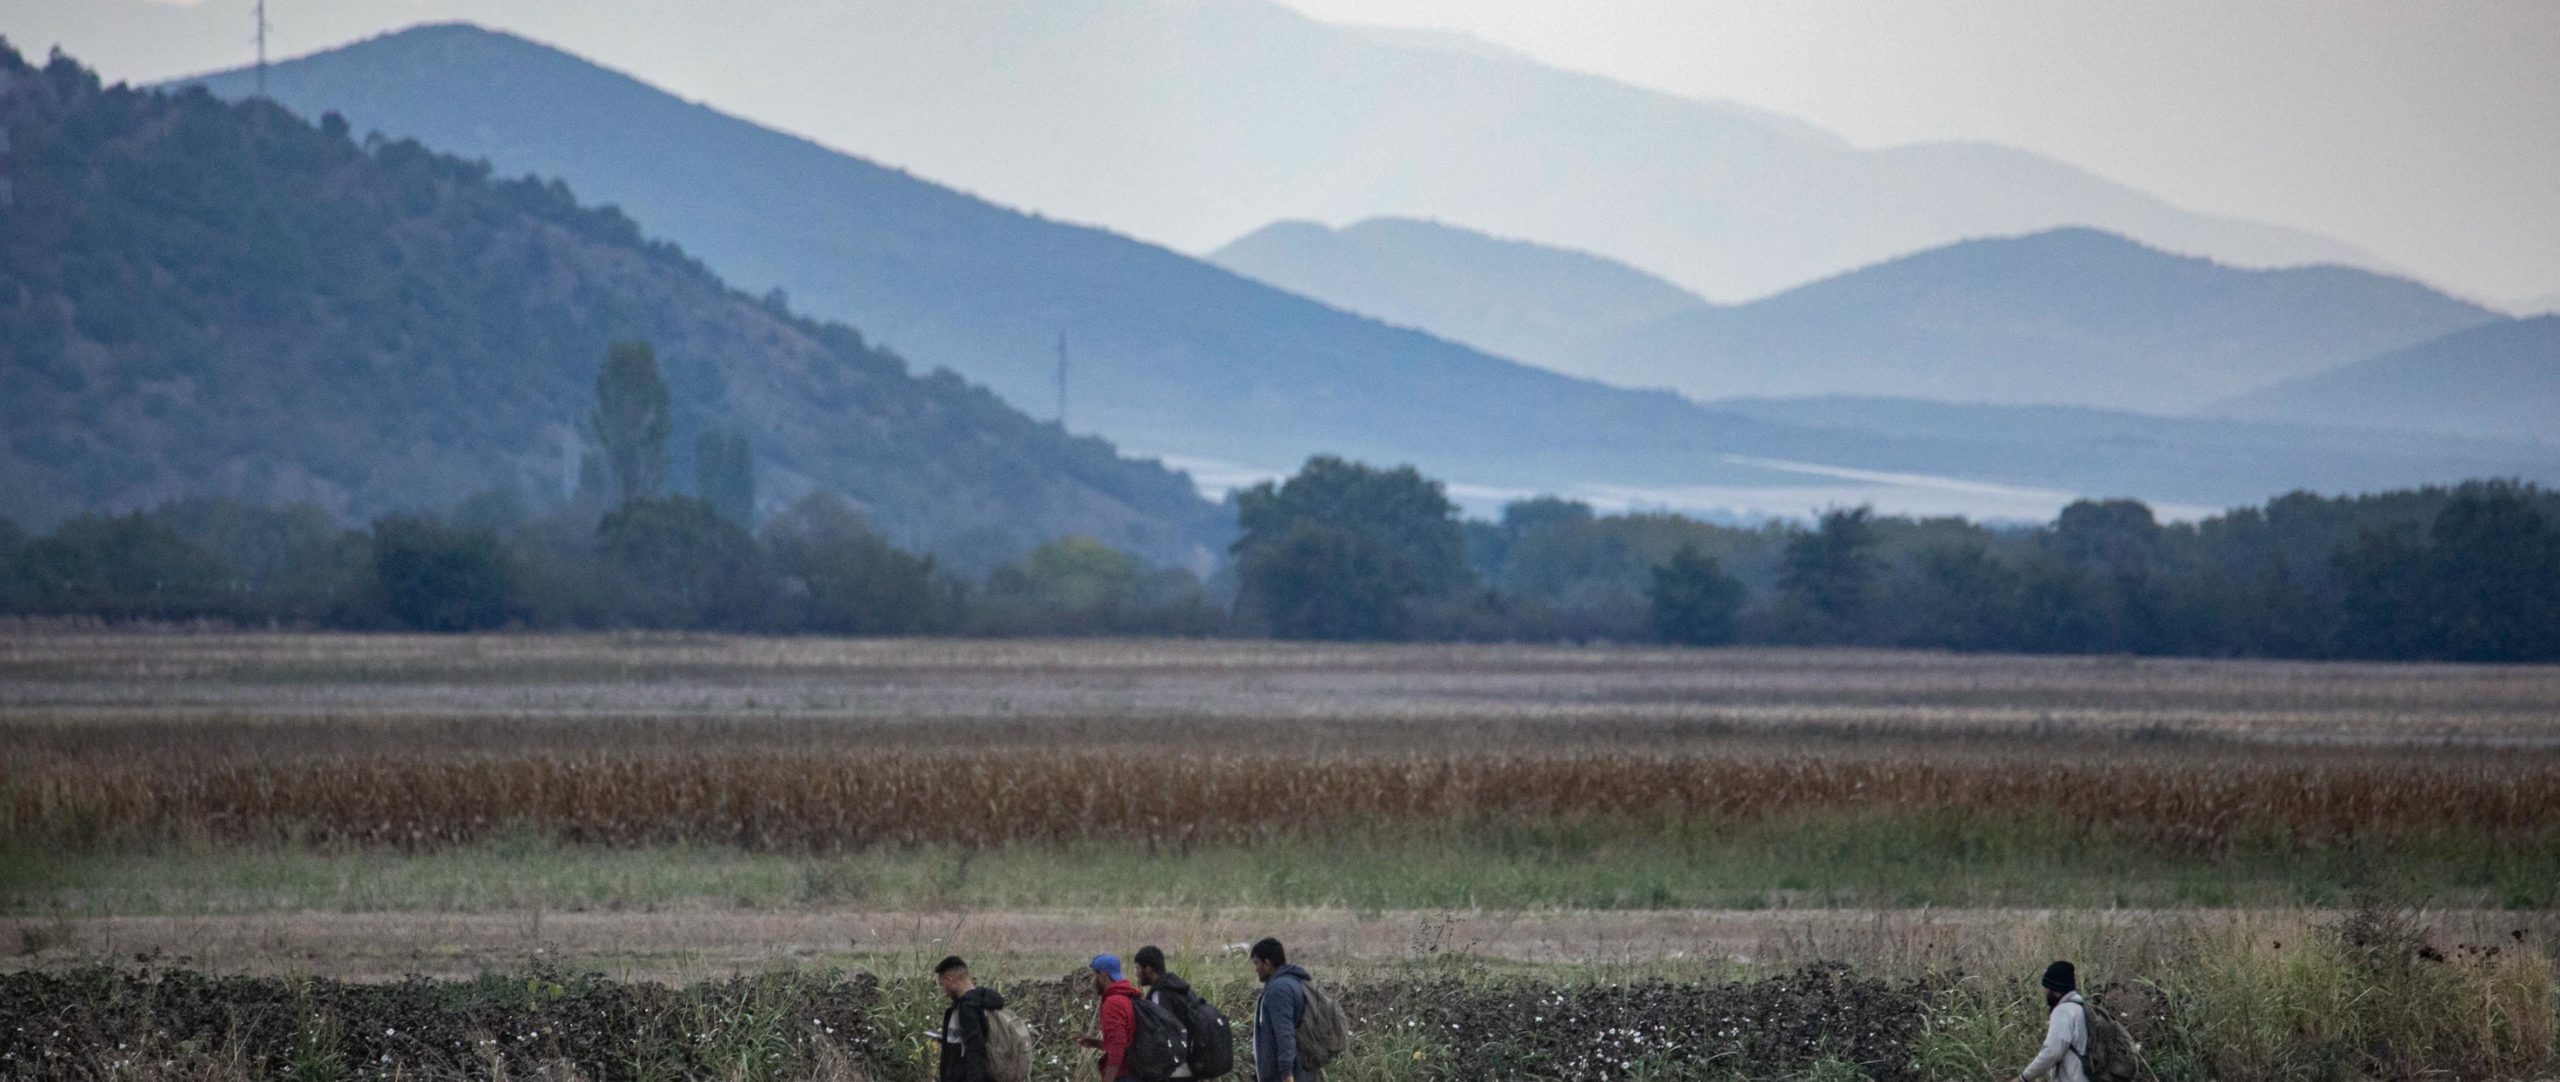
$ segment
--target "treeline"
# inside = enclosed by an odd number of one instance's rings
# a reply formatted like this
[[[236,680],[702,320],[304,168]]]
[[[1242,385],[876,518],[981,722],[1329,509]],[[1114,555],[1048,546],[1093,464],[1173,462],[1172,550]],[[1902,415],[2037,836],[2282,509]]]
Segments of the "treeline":
[[[190,499],[136,514],[79,516],[34,539],[0,519],[0,612],[31,615],[455,631],[500,628],[640,628],[848,634],[1209,634],[1343,640],[1491,640],[1845,644],[2066,653],[2560,661],[2560,495],[2505,481],[2332,499],[2300,493],[2191,524],[2162,524],[2138,501],[2078,501],[2044,527],[2014,528],[1833,509],[1813,523],[1731,527],[1658,512],[1610,515],[1555,497],[1513,502],[1496,521],[1464,521],[1440,484],[1417,473],[1317,456],[1292,477],[1238,492],[1232,559],[1208,581],[1082,537],[1050,541],[978,575],[894,545],[844,499],[820,492],[759,521],[753,448],[744,433],[711,430],[699,436],[689,495],[670,478],[671,397],[647,345],[622,342],[607,352],[587,428],[594,445],[574,494],[541,506],[505,491],[484,492],[438,514],[396,514],[347,530],[317,508]]]
[[[1135,557],[1080,537],[1050,542],[984,576],[964,576],[889,543],[843,500],[826,494],[805,498],[753,530],[696,495],[667,495],[631,500],[602,513],[582,501],[536,511],[514,496],[490,492],[436,515],[388,515],[361,529],[340,528],[315,506],[260,507],[224,500],[186,500],[137,514],[80,516],[35,539],[0,520],[0,611],[21,615],[373,629],[634,628],[868,635],[1212,633],[1228,623],[1196,577],[1185,571],[1149,568]]]
[[[502,628],[641,628],[875,635],[1020,634],[1230,635],[1328,639],[1844,644],[2035,652],[2560,661],[2560,496],[2526,485],[2494,481],[2339,499],[2297,494],[2194,523],[2162,524],[2135,501],[2076,502],[2049,525],[2017,529],[1835,509],[1811,524],[1719,525],[1667,514],[1599,514],[1585,504],[1546,498],[1511,504],[1497,521],[1462,520],[1438,484],[1416,474],[1318,457],[1292,478],[1237,494],[1239,534],[1230,564],[1206,581],[1079,537],[1050,542],[984,574],[966,574],[890,543],[841,498],[813,495],[750,527],[730,456],[711,454],[696,496],[637,491],[609,504],[591,489],[549,508],[489,492],[435,515],[393,515],[347,530],[316,508],[188,499],[142,513],[80,516],[36,538],[0,521],[0,612],[29,615],[444,631]]]
[[[2331,499],[2302,492],[2193,523],[2163,524],[2137,501],[2077,501],[2046,526],[2001,529],[1959,519],[1880,517],[1863,508],[1829,510],[1812,523],[1733,528],[1666,514],[1598,515],[1590,505],[1548,497],[1509,504],[1498,521],[1461,521],[1438,485],[1414,473],[1315,459],[1297,477],[1240,494],[1236,611],[1244,626],[1285,637],[1576,640],[1868,645],[2021,652],[2560,661],[2560,494],[2504,481]]]

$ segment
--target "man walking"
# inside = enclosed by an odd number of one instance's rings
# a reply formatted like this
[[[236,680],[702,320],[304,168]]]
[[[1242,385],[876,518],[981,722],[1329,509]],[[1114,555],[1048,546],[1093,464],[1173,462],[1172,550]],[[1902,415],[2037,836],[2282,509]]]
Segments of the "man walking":
[[[2039,1052],[2018,1077],[2021,1082],[2089,1082],[2087,1063],[2090,1038],[2086,1000],[2077,992],[2075,967],[2069,961],[2055,961],[2047,968],[2041,980],[2049,1010],[2047,1035]]]
[[[1299,1034],[1308,1013],[1310,975],[1302,968],[1287,962],[1285,948],[1276,938],[1265,937],[1251,946],[1249,956],[1254,970],[1263,987],[1256,1009],[1253,1031],[1256,1082],[1322,1082],[1322,1071],[1300,1061]]]
[[[975,986],[965,961],[955,955],[944,958],[935,969],[936,980],[950,1001],[940,1031],[940,1054],[937,1075],[938,1082],[989,1082],[992,1076],[991,1067],[989,1013],[1004,1009],[1005,1002],[995,990]]]
[[[1080,1045],[1100,1051],[1098,1069],[1101,1082],[1118,1082],[1129,1077],[1125,1064],[1135,1033],[1134,1002],[1139,994],[1137,988],[1121,976],[1121,963],[1116,956],[1107,953],[1095,956],[1088,965],[1092,988],[1098,998],[1096,1034],[1079,1038]]]
[[[1174,1019],[1185,1022],[1192,1017],[1190,988],[1182,978],[1167,971],[1164,953],[1153,944],[1141,947],[1133,956],[1137,984],[1142,988],[1148,1001],[1168,1012]],[[1170,1077],[1176,1079],[1187,1079],[1195,1077],[1188,1064],[1178,1064]],[[1190,1034],[1195,1050],[1201,1035]]]

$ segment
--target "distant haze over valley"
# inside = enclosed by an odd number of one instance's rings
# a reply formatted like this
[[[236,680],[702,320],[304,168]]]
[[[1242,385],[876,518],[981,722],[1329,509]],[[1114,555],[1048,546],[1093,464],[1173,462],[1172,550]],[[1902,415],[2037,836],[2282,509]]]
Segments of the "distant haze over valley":
[[[483,0],[341,0],[289,12],[295,41],[321,47],[427,20],[467,18],[565,46],[760,122],[1056,218],[1102,225],[1187,251],[1203,251],[1276,219],[1346,222],[1384,215],[1434,218],[1617,258],[1717,301],[1740,301],[1948,241],[2071,225],[2102,227],[2162,248],[2254,266],[2326,262],[2393,268],[2389,255],[2293,228],[2194,212],[2099,175],[2011,147],[1956,141],[1867,149],[1801,120],[1730,102],[1694,100],[1551,67],[1443,35],[1395,34],[1319,22],[1267,0],[882,0],[705,5],[673,0],[529,5]],[[248,21],[246,0],[212,0],[181,7],[150,0],[97,0],[26,14],[37,34],[94,45],[141,36],[172,43],[149,52],[164,67],[130,75],[163,78],[233,64]]]
[[[1579,375],[1622,385],[1670,387],[1694,397],[1854,395],[2179,412],[2500,319],[2501,314],[2408,280],[2340,267],[2248,270],[2169,253],[2083,227],[1967,241],[1883,262],[1743,305],[1715,306],[1629,267],[1577,253],[1492,238],[1439,223],[1375,219],[1338,231],[1295,221],[1262,229],[1211,254],[1223,266],[1334,304]]]
[[[2551,450],[2475,440],[2314,438],[2292,428],[2229,422],[2167,438],[2152,419],[2126,418],[2117,429],[2143,435],[2127,444],[2055,438],[2051,426],[1875,428],[1862,420],[1809,423],[1698,404],[1672,393],[1619,387],[1526,365],[1457,343],[1444,329],[1406,330],[1276,289],[1157,246],[1013,211],[699,107],[550,48],[470,27],[437,25],[278,65],[268,74],[271,94],[302,112],[341,111],[355,124],[493,161],[501,172],[563,177],[583,197],[619,205],[747,290],[784,289],[793,304],[850,323],[924,367],[946,366],[1041,416],[1057,409],[1057,343],[1063,331],[1070,359],[1067,424],[1212,476],[1267,477],[1320,452],[1419,465],[1465,494],[1557,491],[1646,505],[1804,514],[1826,504],[1872,501],[1888,509],[1962,510],[1969,494],[1999,493],[1975,507],[2034,517],[2075,496],[2105,493],[2197,508],[2247,502],[2298,486],[2347,491],[2473,475],[2540,476],[2560,465]],[[2409,285],[2455,325],[2496,317]],[[247,72],[204,80],[226,96],[250,91]],[[1592,257],[1560,257],[1560,267],[1604,267]],[[2428,336],[2423,326],[2382,343],[2396,346]],[[2109,239],[2094,248],[2148,251]]]

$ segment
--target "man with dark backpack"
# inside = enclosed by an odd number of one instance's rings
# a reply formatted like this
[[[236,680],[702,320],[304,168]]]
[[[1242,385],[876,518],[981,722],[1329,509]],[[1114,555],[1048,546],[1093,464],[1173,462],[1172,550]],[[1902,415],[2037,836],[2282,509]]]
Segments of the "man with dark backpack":
[[[1118,957],[1106,953],[1093,958],[1088,968],[1097,999],[1097,1034],[1079,1039],[1080,1043],[1101,1053],[1098,1069],[1102,1082],[1167,1082],[1188,1057],[1187,1038],[1180,1022],[1162,1008],[1143,1000],[1135,986],[1122,977]]]
[[[1256,1006],[1253,1033],[1257,1082],[1323,1082],[1322,1069],[1343,1052],[1348,1035],[1338,1010],[1316,986],[1305,969],[1287,962],[1285,947],[1275,938],[1266,937],[1250,947],[1250,961],[1263,988]]]
[[[2039,1053],[2018,1076],[2019,1082],[2131,1082],[2138,1077],[2138,1047],[2118,1022],[2086,1000],[2077,989],[2075,968],[2069,961],[2055,961],[2047,968],[2041,980],[2049,1010],[2047,1035]]]
[[[1184,980],[1168,971],[1162,950],[1150,944],[1141,948],[1133,957],[1138,983],[1146,989],[1145,1000],[1165,1010],[1183,1026],[1188,1039],[1188,1059],[1170,1077],[1178,1079],[1215,1079],[1230,1073],[1233,1065],[1233,1044],[1230,1023],[1207,999],[1195,995]]]

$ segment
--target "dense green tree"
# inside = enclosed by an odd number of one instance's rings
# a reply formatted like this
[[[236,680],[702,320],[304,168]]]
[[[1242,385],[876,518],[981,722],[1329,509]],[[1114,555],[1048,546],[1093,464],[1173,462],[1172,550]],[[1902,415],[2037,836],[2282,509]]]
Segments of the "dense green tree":
[[[2076,501],[2064,507],[2046,536],[2050,549],[2063,559],[2079,565],[2117,571],[2149,568],[2159,559],[2164,534],[2147,504],[2132,500]]]
[[[1985,650],[2013,644],[2017,573],[1998,559],[1987,544],[1978,539],[1928,547],[1914,554],[1907,569],[1892,581],[1886,606],[1892,630],[1888,640],[1902,645],[1943,647],[1961,650]]]
[[[2114,621],[2109,596],[2102,579],[2088,571],[2047,555],[2024,561],[2018,569],[2016,617],[2007,638],[2017,649],[2043,653],[2091,653],[2114,649]]]
[[[832,494],[817,493],[800,500],[765,524],[762,543],[781,579],[782,601],[787,626],[835,634],[880,635],[908,634],[936,629],[943,623],[944,595],[937,585],[933,559],[900,551],[871,529],[851,505]]]
[[[342,528],[321,508],[307,503],[268,507],[229,499],[186,499],[167,504],[149,513],[179,536],[221,560],[229,574],[222,587],[235,598],[230,607],[243,618],[311,623],[325,618],[334,609],[358,602],[373,576],[371,545],[364,532]]]
[[[82,515],[65,522],[51,534],[25,546],[19,554],[15,576],[26,611],[50,614],[85,614],[129,618],[168,618],[201,615],[232,615],[233,596],[226,588],[233,571],[217,556],[189,542],[166,523],[145,513],[121,515]]]
[[[1297,519],[1278,529],[1277,536],[1264,535],[1240,562],[1241,605],[1267,623],[1273,633],[1284,638],[1340,640],[1374,640],[1400,637],[1412,621],[1411,603],[1423,595],[1388,547],[1358,533],[1309,519]]]
[[[2560,659],[2560,530],[2511,484],[2465,486],[2436,516],[2430,528],[2427,573],[2442,657],[2478,661],[2539,661]]]
[[[598,526],[598,551],[614,589],[612,612],[615,622],[639,627],[748,629],[764,620],[771,591],[757,543],[743,528],[694,497],[670,496],[629,501],[607,514]]]
[[[1498,522],[1488,523],[1471,520],[1463,524],[1469,564],[1482,579],[1501,582],[1515,546],[1526,536],[1592,522],[1596,517],[1592,506],[1585,502],[1553,496],[1540,496],[1506,503]]]
[[[1106,634],[1111,633],[1198,634],[1218,626],[1198,578],[1179,568],[1151,568],[1138,558],[1088,537],[1070,537],[1042,544],[988,576],[974,626],[992,633]]]
[[[1241,608],[1285,638],[1391,638],[1407,627],[1415,600],[1454,596],[1474,583],[1455,509],[1438,482],[1427,480],[1410,466],[1387,470],[1320,455],[1283,483],[1264,482],[1236,496],[1241,537],[1235,543]]]
[[[1782,605],[1816,637],[1832,641],[1856,641],[1863,637],[1878,573],[1873,548],[1876,542],[1872,507],[1862,507],[1824,511],[1813,530],[1800,532],[1786,544],[1779,583]]]
[[[669,390],[661,376],[654,352],[646,342],[620,341],[611,344],[596,381],[596,403],[589,423],[614,480],[616,501],[626,503],[656,497],[665,482],[666,444],[674,426]]]
[[[513,574],[497,534],[487,529],[453,529],[427,517],[396,515],[374,521],[371,532],[371,551],[380,607],[385,618],[395,625],[418,630],[448,632],[476,630],[501,626],[511,618]]]
[[[1102,611],[1132,603],[1148,569],[1135,557],[1087,537],[1069,537],[1037,546],[1020,560],[997,571],[990,579],[990,591],[1051,609],[1074,612]]]
[[[752,452],[745,433],[732,430],[715,430],[702,433],[697,439],[695,453],[696,493],[724,516],[743,524],[753,524],[756,495]]]
[[[0,605],[9,604],[17,559],[29,541],[24,529],[14,520],[5,516],[0,516]]]
[[[1664,564],[1654,569],[1648,596],[1650,620],[1655,635],[1664,641],[1692,645],[1721,644],[1733,640],[1737,615],[1744,601],[1744,588],[1711,557],[1685,544]]]

